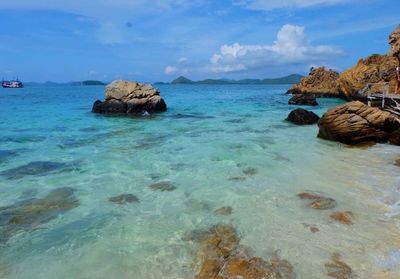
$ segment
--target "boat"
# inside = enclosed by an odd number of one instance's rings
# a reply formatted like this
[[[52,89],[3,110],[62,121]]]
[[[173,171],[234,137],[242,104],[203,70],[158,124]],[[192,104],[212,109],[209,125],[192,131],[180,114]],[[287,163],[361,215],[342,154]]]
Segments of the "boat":
[[[5,88],[23,88],[24,86],[22,82],[17,79],[15,80],[5,81],[4,79],[2,82],[2,87]]]

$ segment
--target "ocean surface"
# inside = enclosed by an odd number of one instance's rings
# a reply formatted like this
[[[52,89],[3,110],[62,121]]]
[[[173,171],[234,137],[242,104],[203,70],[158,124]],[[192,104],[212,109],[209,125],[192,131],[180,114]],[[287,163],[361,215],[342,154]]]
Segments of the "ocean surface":
[[[316,138],[318,126],[294,126],[284,120],[294,107],[287,105],[289,96],[283,94],[290,86],[246,85],[159,85],[160,90],[169,108],[168,112],[154,116],[129,118],[98,115],[90,113],[93,102],[104,97],[104,87],[29,87],[19,90],[0,89],[0,256],[0,278],[146,278],[194,278],[197,245],[184,237],[189,232],[221,223],[234,225],[240,235],[242,244],[254,255],[267,259],[275,251],[293,265],[297,279],[329,278],[324,267],[334,253],[339,253],[342,260],[352,268],[356,278],[400,278],[400,167],[394,164],[400,157],[400,149],[394,146],[379,144],[372,147],[354,148]],[[60,210],[49,213],[34,208],[35,201],[45,201],[49,193],[60,188],[77,198],[71,202],[65,202]],[[336,199],[336,209],[317,210],[307,206],[308,202],[296,196],[302,192],[310,192]],[[352,211],[354,224],[347,225],[336,222],[329,217],[334,211]],[[334,99],[319,99],[320,106],[310,109],[321,115],[329,108],[342,102]],[[132,193],[138,200],[125,204],[109,202],[109,197]],[[226,215],[216,215],[214,210],[229,205],[233,213]],[[5,220],[18,211],[11,227]],[[167,189],[148,186],[161,182]],[[309,228],[318,228],[318,232],[312,233]]]

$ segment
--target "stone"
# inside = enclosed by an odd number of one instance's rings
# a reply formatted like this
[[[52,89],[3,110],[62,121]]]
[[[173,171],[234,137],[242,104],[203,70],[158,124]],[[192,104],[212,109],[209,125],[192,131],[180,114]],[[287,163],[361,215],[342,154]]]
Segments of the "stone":
[[[343,224],[350,225],[354,223],[352,221],[353,217],[353,213],[349,211],[344,211],[346,212],[335,212],[330,215],[330,217],[331,219]]]
[[[115,203],[123,205],[124,204],[130,203],[139,202],[139,201],[138,197],[132,194],[122,194],[117,196],[109,198],[109,201]]]
[[[320,231],[317,227],[310,227],[310,231],[313,233],[316,233]]]
[[[288,104],[291,105],[304,105],[313,106],[317,106],[318,104],[316,100],[316,96],[313,94],[295,94],[289,99]]]
[[[73,164],[69,163],[65,163],[46,161],[36,161],[17,167],[5,170],[0,173],[0,175],[5,177],[8,179],[17,179],[21,178],[25,176],[33,176],[31,175],[41,176],[46,175],[52,173],[64,171],[71,171],[76,168]]]
[[[257,169],[252,167],[248,167],[243,170],[243,174],[247,175],[248,176],[252,176],[258,173]]]
[[[398,25],[396,29],[390,34],[389,39],[390,50],[388,54],[390,56],[394,56],[394,57],[399,59],[400,61],[400,25]]]
[[[200,242],[197,254],[198,268],[195,277],[197,279],[229,279],[233,278],[252,279],[268,278],[287,279],[295,278],[293,267],[288,261],[280,259],[276,253],[269,260],[265,260],[259,257],[250,256],[244,248],[240,246],[240,240],[235,229],[230,225],[220,224],[203,231],[202,237],[197,237]]]
[[[328,276],[337,279],[350,279],[354,277],[353,275],[352,268],[348,265],[342,261],[340,259],[340,255],[336,253],[334,253],[331,258],[331,262],[325,264],[325,268]]]
[[[167,191],[168,192],[174,191],[176,188],[176,186],[172,183],[168,181],[164,181],[156,183],[155,183],[148,186],[150,189],[163,192]]]
[[[299,125],[310,125],[318,123],[318,122],[320,118],[318,115],[313,112],[303,109],[299,108],[290,112],[290,113],[287,118],[288,121],[294,124]]]
[[[335,71],[327,69],[324,67],[320,67],[312,70],[308,76],[303,78],[300,83],[292,86],[287,92],[293,94],[304,94],[308,95],[309,94],[313,95],[317,97],[340,97],[341,93],[339,87],[337,83],[337,79],[339,78],[339,74]]]
[[[214,214],[219,215],[227,216],[228,215],[232,214],[232,207],[228,206],[224,206],[224,207],[219,208],[214,211]]]
[[[322,210],[331,209],[335,207],[336,207],[337,204],[335,200],[331,198],[320,198],[310,203],[308,206],[315,209]]]
[[[302,199],[319,199],[323,198],[323,197],[317,194],[310,193],[306,192],[304,192],[297,195],[297,196]]]
[[[318,123],[319,129],[318,137],[325,139],[341,142],[347,144],[356,144],[367,141],[382,142],[387,142],[394,131],[400,128],[400,122],[395,116],[378,108],[370,107],[358,101],[354,101],[336,107],[329,110],[325,113]]]
[[[74,193],[74,189],[67,187],[59,188],[51,191],[43,198],[33,198],[21,201],[9,206],[3,207],[0,208],[0,241],[5,242],[13,235],[19,231],[29,231],[56,218],[58,215],[63,214],[70,210],[79,206],[79,202]]]
[[[400,129],[399,129],[395,131],[390,135],[389,139],[389,143],[393,145],[400,145]]]
[[[115,114],[146,114],[150,113],[163,112],[167,110],[166,104],[163,98],[159,95],[160,93],[157,89],[148,84],[143,84],[136,82],[119,80],[113,82],[106,87],[105,102],[98,100],[93,104],[92,112],[96,113]]]

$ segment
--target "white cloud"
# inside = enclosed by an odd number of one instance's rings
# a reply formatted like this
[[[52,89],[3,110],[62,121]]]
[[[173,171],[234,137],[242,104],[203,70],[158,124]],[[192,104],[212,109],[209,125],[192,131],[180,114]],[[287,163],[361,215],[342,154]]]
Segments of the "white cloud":
[[[242,0],[236,4],[242,5],[250,9],[257,10],[264,10],[268,11],[276,9],[287,8],[306,8],[316,6],[324,6],[340,4],[345,3],[355,2],[358,0]]]
[[[300,26],[286,24],[278,32],[276,41],[269,45],[242,45],[238,43],[230,45],[223,45],[218,54],[214,54],[210,59],[212,72],[233,72],[257,69],[266,67],[287,65],[300,64],[320,63],[342,54],[341,50],[333,46],[321,45],[311,45],[306,38],[304,31],[304,27]]]
[[[172,74],[178,71],[177,67],[171,66],[167,66],[164,71],[164,73],[168,75],[171,74]]]
[[[182,64],[187,62],[188,60],[189,59],[185,57],[181,57],[180,59],[179,57],[178,63]]]

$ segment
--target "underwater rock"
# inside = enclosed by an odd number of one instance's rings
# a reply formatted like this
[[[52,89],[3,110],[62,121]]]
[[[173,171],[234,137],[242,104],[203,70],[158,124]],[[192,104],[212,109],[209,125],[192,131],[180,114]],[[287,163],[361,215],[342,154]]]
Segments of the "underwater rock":
[[[252,167],[247,167],[249,168],[245,168],[242,172],[244,172],[242,173],[248,176],[252,176],[258,173],[258,170],[257,169]]]
[[[34,198],[15,203],[13,205],[0,208],[0,241],[5,241],[20,230],[29,231],[56,218],[59,215],[79,206],[79,200],[75,197],[73,188],[65,187],[63,188],[59,188],[51,191],[43,198]]]
[[[323,197],[317,194],[309,193],[305,192],[303,192],[297,195],[297,196],[302,199],[320,199]]]
[[[310,227],[310,231],[313,233],[319,232],[320,230],[316,227]]]
[[[224,207],[219,208],[214,211],[214,214],[219,215],[227,216],[228,215],[232,214],[232,207],[228,206],[224,206]]]
[[[13,157],[17,156],[18,154],[18,152],[14,150],[0,150],[0,163],[6,162],[8,160]]]
[[[232,177],[228,178],[228,180],[233,181],[242,181],[246,180],[246,177],[240,176],[235,176],[237,177]]]
[[[129,203],[139,202],[139,201],[138,197],[132,194],[122,194],[117,196],[111,197],[109,199],[110,202],[116,203],[121,205]]]
[[[349,225],[353,224],[352,220],[354,215],[353,214],[351,211],[347,211],[343,212],[335,212],[330,215],[330,218],[340,223],[344,224]]]
[[[287,118],[287,121],[297,125],[310,125],[318,123],[318,122],[320,118],[318,115],[313,112],[303,109],[299,108],[290,112],[290,113]]]
[[[46,175],[52,173],[64,171],[70,171],[75,169],[72,164],[55,162],[47,161],[34,161],[24,165],[6,170],[1,172],[0,175],[5,177],[8,179],[18,179],[28,175],[35,175],[39,176]]]
[[[336,207],[337,204],[335,200],[331,198],[320,198],[310,203],[308,206],[312,208],[320,210],[331,209],[335,207]]]
[[[353,278],[353,273],[351,267],[347,265],[347,264],[340,260],[340,256],[338,253],[334,253],[331,258],[331,262],[325,264],[325,268],[328,276],[337,279],[349,279]]]
[[[106,87],[106,96],[104,102],[96,100],[91,111],[95,113],[118,114],[138,114],[159,112],[163,112],[168,109],[164,100],[160,95],[160,92],[149,84],[143,84],[135,82],[119,80],[113,82]]]
[[[236,231],[231,225],[220,224],[203,231],[202,237],[197,237],[200,241],[197,256],[198,264],[198,269],[195,276],[196,279],[229,279],[233,278],[250,279],[270,278],[289,279],[295,278],[292,265],[288,261],[280,259],[276,254],[268,261],[258,257],[249,256],[245,250],[239,245],[240,241]]]
[[[313,94],[294,94],[290,100],[289,99],[288,104],[293,105],[304,105],[313,106],[317,106],[318,104],[316,100],[316,96]]]
[[[163,181],[161,182],[155,183],[148,186],[151,189],[157,191],[165,192],[165,191],[169,192],[174,191],[177,187],[171,182],[167,181]]]

